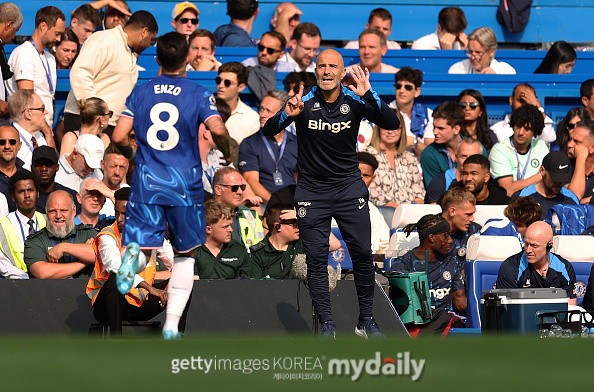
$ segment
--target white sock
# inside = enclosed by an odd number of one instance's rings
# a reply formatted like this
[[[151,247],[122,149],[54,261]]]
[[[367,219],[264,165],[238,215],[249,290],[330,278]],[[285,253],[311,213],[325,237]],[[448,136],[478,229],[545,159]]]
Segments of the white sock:
[[[175,256],[170,280],[167,289],[167,293],[168,297],[166,313],[166,321],[162,330],[168,330],[172,331],[174,335],[178,333],[178,328],[179,320],[185,308],[193,287],[194,257],[180,256]]]

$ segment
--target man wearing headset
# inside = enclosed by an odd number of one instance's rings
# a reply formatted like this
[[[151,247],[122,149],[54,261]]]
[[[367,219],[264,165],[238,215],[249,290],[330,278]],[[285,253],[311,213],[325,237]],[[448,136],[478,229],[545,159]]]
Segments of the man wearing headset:
[[[576,299],[575,286],[576,278],[574,270],[571,264],[560,256],[551,252],[553,244],[553,232],[550,225],[542,221],[537,221],[530,225],[526,232],[524,250],[521,252],[506,259],[501,265],[496,283],[496,289],[511,288],[562,288],[566,291],[569,298],[569,305],[576,305]]]

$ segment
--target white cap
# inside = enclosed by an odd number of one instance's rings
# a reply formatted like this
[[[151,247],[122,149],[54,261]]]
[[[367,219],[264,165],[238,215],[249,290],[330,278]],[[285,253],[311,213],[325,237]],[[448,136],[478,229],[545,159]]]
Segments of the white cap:
[[[82,155],[83,155],[87,164],[91,168],[96,169],[100,169],[101,165],[101,160],[103,159],[104,151],[104,145],[102,140],[98,136],[94,135],[86,134],[82,134],[78,139],[74,145],[74,149]]]

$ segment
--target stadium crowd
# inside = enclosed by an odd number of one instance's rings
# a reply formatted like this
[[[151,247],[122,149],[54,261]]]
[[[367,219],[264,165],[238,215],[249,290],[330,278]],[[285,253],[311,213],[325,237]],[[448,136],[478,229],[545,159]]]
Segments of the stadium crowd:
[[[0,272],[2,278],[89,278],[88,290],[98,320],[108,320],[113,282],[105,270],[117,271],[119,254],[106,250],[113,244],[121,250],[121,235],[134,165],[110,140],[139,76],[138,56],[158,39],[158,25],[149,11],[132,12],[124,0],[99,0],[67,11],[49,5],[36,12],[34,33],[7,57],[2,48],[13,40],[24,20],[17,4],[0,3],[0,63],[3,81],[0,86]],[[390,222],[386,222],[377,208],[395,208],[403,204],[440,203],[443,213],[410,223],[420,233],[421,245],[394,263],[394,270],[414,271],[419,250],[430,251],[430,260],[440,267],[428,273],[434,287],[448,289],[446,298],[435,298],[434,305],[463,318],[466,308],[463,269],[467,237],[482,230],[473,217],[476,205],[506,205],[507,229],[524,237],[533,287],[561,286],[575,299],[571,266],[558,255],[554,265],[544,261],[541,247],[552,242],[552,228],[540,225],[553,205],[594,204],[594,79],[584,80],[580,90],[583,106],[571,109],[558,125],[547,114],[533,87],[521,82],[510,93],[511,115],[490,126],[485,100],[478,87],[461,91],[456,102],[444,102],[432,109],[415,100],[420,97],[424,72],[407,66],[399,68],[381,62],[387,51],[401,48],[392,35],[392,15],[384,8],[373,9],[357,40],[346,43],[345,47],[359,50],[360,66],[370,72],[394,73],[394,99],[389,105],[400,121],[399,129],[384,129],[365,120],[360,125],[358,160],[362,178],[369,189],[373,252],[382,261],[390,240]],[[291,267],[294,256],[304,251],[294,206],[297,178],[297,133],[293,124],[274,136],[266,136],[260,129],[303,87],[306,91],[317,84],[316,59],[322,44],[321,32],[293,3],[279,3],[270,22],[259,20],[257,0],[228,0],[229,22],[212,31],[200,29],[200,9],[188,0],[175,5],[171,13],[171,29],[186,36],[189,49],[186,72],[216,71],[216,106],[231,137],[231,159],[226,159],[209,130],[202,124],[198,134],[206,212],[206,243],[196,250],[195,279],[293,278]],[[459,74],[571,73],[576,61],[575,49],[563,40],[554,44],[537,70],[518,70],[495,58],[498,42],[494,31],[486,25],[466,34],[467,21],[461,8],[447,7],[438,14],[436,32],[415,39],[411,49],[435,50],[450,49],[466,51],[468,59],[452,64],[447,72]],[[126,306],[144,307],[147,295],[165,303],[164,286],[154,281],[169,278],[173,255],[168,239],[160,249],[154,251],[146,271],[138,274]],[[221,63],[215,56],[216,47],[257,47],[258,56],[238,62]],[[70,91],[64,108],[55,114],[56,69],[69,69]],[[519,274],[508,261],[497,284],[502,287],[523,287],[525,280],[509,279]],[[258,108],[252,108],[239,97],[247,86],[258,101]],[[254,24],[270,23],[270,30],[258,38],[250,36]],[[276,89],[276,72],[288,72],[282,91]],[[329,251],[340,248],[339,240],[330,236]],[[342,83],[346,86],[354,83],[348,72]],[[160,307],[151,301],[150,316]],[[129,143],[135,148],[134,132]]]

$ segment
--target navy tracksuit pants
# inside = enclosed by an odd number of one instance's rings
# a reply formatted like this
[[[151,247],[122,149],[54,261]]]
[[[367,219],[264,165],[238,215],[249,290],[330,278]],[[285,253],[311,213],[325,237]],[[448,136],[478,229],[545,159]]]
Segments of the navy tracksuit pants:
[[[331,228],[331,217],[335,218],[343,238],[347,245],[353,264],[354,278],[360,310],[360,314],[372,315],[375,275],[372,259],[371,240],[371,227],[368,203],[369,193],[363,181],[359,178],[354,183],[336,186],[330,191],[313,191],[300,187],[298,183],[295,195],[295,201],[301,237],[307,258],[307,271],[309,288],[314,307],[319,317],[320,322],[332,320],[332,315],[327,274],[329,239]]]

